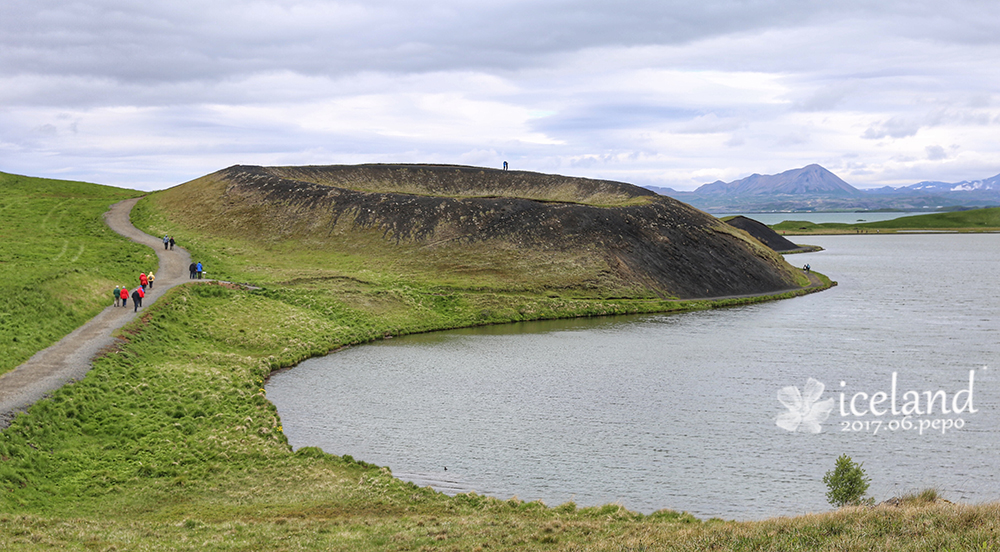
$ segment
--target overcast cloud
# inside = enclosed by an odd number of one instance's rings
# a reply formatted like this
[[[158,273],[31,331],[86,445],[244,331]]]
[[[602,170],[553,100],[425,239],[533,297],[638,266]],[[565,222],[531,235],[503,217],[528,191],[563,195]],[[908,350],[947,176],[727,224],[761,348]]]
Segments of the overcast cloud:
[[[402,1],[329,2],[312,0],[114,1],[6,0],[0,4],[0,171],[89,181],[148,190],[168,187],[234,164],[286,165],[376,162],[456,163],[541,171],[687,189],[718,179],[729,180],[820,163],[858,187],[986,178],[1000,172],[1000,3],[993,1],[710,0],[690,1]]]

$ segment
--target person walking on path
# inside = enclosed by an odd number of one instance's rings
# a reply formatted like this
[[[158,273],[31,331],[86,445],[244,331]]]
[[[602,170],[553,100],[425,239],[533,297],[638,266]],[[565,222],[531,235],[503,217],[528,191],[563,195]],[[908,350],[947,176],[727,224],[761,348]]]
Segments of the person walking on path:
[[[175,249],[174,248],[175,241],[173,237],[170,237],[169,240],[169,249],[171,250]]]
[[[114,300],[114,306],[118,308],[121,304],[121,295],[119,286],[116,285],[113,292]]]
[[[147,274],[147,278],[148,284],[150,289],[152,289],[155,278],[155,276],[153,272],[151,272]]]
[[[163,243],[165,251],[168,247],[170,240],[168,235],[165,235],[163,238]]]
[[[192,262],[189,266],[189,279],[194,279],[196,274],[197,266],[196,264]]]
[[[198,262],[196,266],[197,276],[198,274],[198,279],[202,279],[203,270],[203,266],[201,262]]]
[[[134,306],[134,312],[136,312],[141,305],[141,296],[140,292],[142,287],[138,287],[131,294]]]
[[[123,307],[127,307],[127,301],[129,296],[127,287],[123,285],[121,288],[120,294],[121,298],[121,306]]]
[[[16,412],[22,411],[67,383],[82,380],[91,368],[90,360],[118,341],[113,335],[114,330],[123,326],[138,314],[129,315],[116,310],[102,312],[51,346],[38,352],[27,361],[14,369],[0,375],[0,429],[5,428]],[[156,272],[160,292],[183,283],[184,268],[193,261],[183,246],[167,252],[161,249],[163,235],[148,235],[135,228],[129,220],[129,212],[141,198],[135,197],[115,203],[103,216],[110,229],[141,245],[151,248],[145,251],[155,254],[159,263]],[[133,288],[126,283],[118,288],[127,300]],[[148,297],[152,300],[157,296],[152,294]]]
[[[148,278],[145,273],[140,273],[139,281],[140,283],[140,287],[144,290],[145,288],[148,284]]]

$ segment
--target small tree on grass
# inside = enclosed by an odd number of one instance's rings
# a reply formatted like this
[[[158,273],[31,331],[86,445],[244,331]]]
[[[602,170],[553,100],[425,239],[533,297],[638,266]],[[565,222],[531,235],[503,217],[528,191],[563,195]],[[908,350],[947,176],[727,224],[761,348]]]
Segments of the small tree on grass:
[[[870,480],[863,469],[862,464],[854,463],[848,455],[844,454],[837,459],[835,468],[824,475],[823,480],[829,490],[826,495],[830,503],[837,507],[860,504],[869,487]]]

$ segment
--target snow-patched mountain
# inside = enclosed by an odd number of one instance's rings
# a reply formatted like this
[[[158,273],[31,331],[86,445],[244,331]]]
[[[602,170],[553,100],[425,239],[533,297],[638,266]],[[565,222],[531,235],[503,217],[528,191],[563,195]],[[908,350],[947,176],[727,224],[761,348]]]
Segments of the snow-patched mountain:
[[[886,187],[870,190],[869,193],[893,195],[901,195],[948,194],[968,192],[1000,192],[1000,174],[983,180],[965,181],[951,183],[936,181],[925,181],[915,184],[896,188]]]

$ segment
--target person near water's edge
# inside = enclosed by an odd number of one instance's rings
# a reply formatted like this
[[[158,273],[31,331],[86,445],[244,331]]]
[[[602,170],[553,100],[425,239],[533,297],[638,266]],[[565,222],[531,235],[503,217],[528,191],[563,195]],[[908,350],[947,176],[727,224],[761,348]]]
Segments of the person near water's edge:
[[[127,287],[123,285],[120,292],[121,304],[122,307],[127,307],[127,301],[129,296]]]

